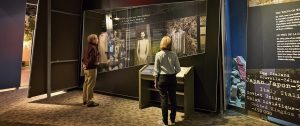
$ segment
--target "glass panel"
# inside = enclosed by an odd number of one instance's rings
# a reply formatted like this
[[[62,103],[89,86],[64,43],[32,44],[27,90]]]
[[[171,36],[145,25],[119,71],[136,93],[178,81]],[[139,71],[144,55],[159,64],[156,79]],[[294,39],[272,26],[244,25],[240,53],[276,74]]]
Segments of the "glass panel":
[[[106,27],[100,38],[100,42],[99,46],[100,54],[105,56],[101,58],[103,62],[100,66],[102,72],[116,70],[128,67],[152,63],[154,62],[155,55],[160,49],[160,42],[163,36],[170,36],[173,42],[172,47],[172,51],[176,52],[179,57],[189,56],[205,52],[206,38],[206,0],[193,1],[177,3],[173,3],[130,8],[126,8],[103,11],[102,12],[105,16],[105,24],[99,24],[99,26],[105,25]]]

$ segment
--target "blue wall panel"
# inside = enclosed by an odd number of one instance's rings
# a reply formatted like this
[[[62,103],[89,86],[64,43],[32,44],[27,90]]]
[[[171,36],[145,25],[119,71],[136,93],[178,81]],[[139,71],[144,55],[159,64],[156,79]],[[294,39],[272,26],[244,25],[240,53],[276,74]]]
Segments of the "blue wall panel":
[[[26,0],[1,0],[0,3],[0,89],[6,88],[19,87],[20,85],[21,70],[22,56],[23,38],[24,34],[24,24],[25,16]]]
[[[230,28],[231,35],[230,39],[231,43],[232,57],[241,56],[243,56],[246,60],[246,40],[247,42],[246,36],[247,10],[247,0],[229,0],[229,6]]]
[[[235,58],[238,56],[242,56],[246,61],[246,55],[247,49],[246,51],[247,45],[246,31],[247,23],[247,0],[225,0],[225,21],[226,37],[224,45],[224,73],[226,88],[227,101],[229,102],[231,97],[231,92],[232,82],[231,78],[232,74],[231,73],[235,64],[233,62],[233,58]],[[241,105],[237,105],[237,106],[242,107]],[[231,103],[232,106],[235,103]]]

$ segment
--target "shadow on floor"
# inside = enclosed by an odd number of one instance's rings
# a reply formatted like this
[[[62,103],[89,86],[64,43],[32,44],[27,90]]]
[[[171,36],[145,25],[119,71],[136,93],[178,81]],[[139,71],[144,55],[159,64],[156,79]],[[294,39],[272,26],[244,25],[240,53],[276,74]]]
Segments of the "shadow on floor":
[[[184,121],[180,121],[176,122],[176,125],[179,126],[205,126],[220,125],[224,125],[228,124],[229,120],[221,116],[214,114],[209,114],[197,113],[193,113],[195,114],[191,114],[193,115],[189,117],[184,119]]]
[[[83,106],[82,102],[81,102],[82,100],[77,96],[76,98],[76,94],[74,97],[74,94],[71,92],[67,92],[65,93],[53,96],[49,97],[51,98],[46,98],[33,101],[29,102],[30,103],[47,104],[61,105],[76,106]]]

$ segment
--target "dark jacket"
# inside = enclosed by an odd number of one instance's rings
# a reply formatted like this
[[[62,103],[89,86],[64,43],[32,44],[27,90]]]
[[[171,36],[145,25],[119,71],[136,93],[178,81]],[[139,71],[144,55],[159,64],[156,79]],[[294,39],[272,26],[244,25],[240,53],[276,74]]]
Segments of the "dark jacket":
[[[86,69],[93,69],[97,68],[97,67],[99,63],[99,59],[100,59],[98,50],[97,46],[98,48],[97,44],[96,44],[89,42],[87,46],[84,51],[82,62],[86,65]]]

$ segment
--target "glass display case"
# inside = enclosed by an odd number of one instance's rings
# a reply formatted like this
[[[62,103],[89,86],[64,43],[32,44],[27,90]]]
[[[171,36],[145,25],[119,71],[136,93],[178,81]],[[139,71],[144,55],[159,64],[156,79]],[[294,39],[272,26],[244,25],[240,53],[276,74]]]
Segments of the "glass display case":
[[[111,10],[90,10],[85,12],[85,19],[89,21],[84,22],[84,36],[97,32],[100,34],[99,37],[100,42],[99,47],[101,59],[100,72],[105,72],[136,66],[153,63],[156,52],[159,52],[160,48],[159,49],[160,42],[163,36],[170,36],[173,42],[172,47],[172,51],[176,52],[179,57],[184,57],[194,55],[205,52],[206,38],[206,6],[207,0],[195,0],[197,1],[192,1],[172,3],[168,3],[156,5],[150,5],[139,7],[134,7],[118,8]],[[91,22],[90,18],[95,18],[95,21],[98,22],[98,26],[90,25],[96,22]],[[95,29],[96,26],[99,30],[90,30]]]

